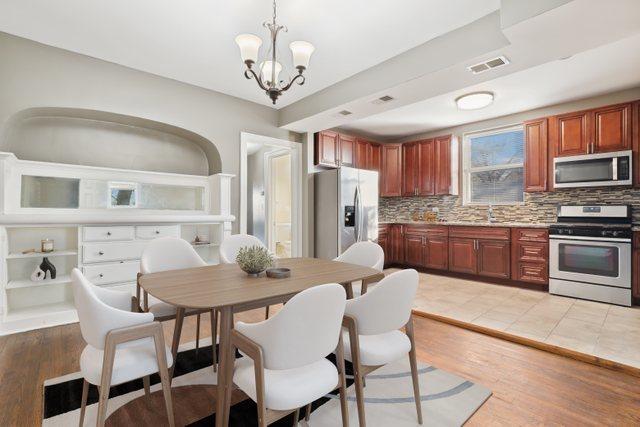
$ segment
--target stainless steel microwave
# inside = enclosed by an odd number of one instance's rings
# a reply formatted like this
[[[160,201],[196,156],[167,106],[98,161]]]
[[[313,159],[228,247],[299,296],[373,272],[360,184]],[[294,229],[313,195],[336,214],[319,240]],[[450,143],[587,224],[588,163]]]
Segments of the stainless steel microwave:
[[[603,186],[619,186],[632,184],[632,150],[624,151],[594,154],[554,158],[554,188],[592,187]]]

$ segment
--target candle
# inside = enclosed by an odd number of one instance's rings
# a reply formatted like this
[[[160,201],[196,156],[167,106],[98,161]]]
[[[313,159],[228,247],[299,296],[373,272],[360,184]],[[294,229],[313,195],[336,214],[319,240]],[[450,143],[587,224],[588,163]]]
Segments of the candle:
[[[45,253],[48,252],[53,252],[54,250],[54,241],[50,239],[45,239],[41,241],[41,252]]]

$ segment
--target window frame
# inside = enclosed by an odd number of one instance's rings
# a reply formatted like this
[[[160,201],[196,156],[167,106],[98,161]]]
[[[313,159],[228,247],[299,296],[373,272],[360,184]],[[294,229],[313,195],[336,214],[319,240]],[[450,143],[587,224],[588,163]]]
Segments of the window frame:
[[[469,132],[463,134],[462,149],[462,197],[463,206],[519,206],[524,204],[524,194],[523,201],[503,202],[488,203],[482,202],[475,202],[471,200],[471,172],[477,172],[499,170],[522,168],[524,173],[526,151],[523,146],[523,163],[495,166],[471,167],[471,147],[470,142],[471,138],[481,137],[499,134],[518,130],[523,132],[524,139],[524,124],[514,124],[504,126],[477,131]],[[523,183],[523,195],[524,193],[524,181]]]

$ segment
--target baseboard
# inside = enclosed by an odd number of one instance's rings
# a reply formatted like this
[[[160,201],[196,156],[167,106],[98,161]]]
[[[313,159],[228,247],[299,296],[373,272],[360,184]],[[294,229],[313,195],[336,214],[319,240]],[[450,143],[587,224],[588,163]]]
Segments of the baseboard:
[[[414,315],[449,324],[458,327],[487,335],[552,353],[577,360],[628,374],[636,377],[640,377],[640,368],[635,367],[592,355],[564,348],[508,333],[463,321],[454,319],[447,317],[414,309],[412,311]]]

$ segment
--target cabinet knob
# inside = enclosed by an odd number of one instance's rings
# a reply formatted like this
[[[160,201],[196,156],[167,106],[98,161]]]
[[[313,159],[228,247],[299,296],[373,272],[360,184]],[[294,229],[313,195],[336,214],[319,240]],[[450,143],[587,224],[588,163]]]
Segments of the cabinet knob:
[[[112,233],[109,231],[105,234],[107,234],[107,236],[111,236]]]
[[[156,235],[161,233],[157,230],[155,232]]]
[[[102,273],[101,272],[98,276],[101,278],[103,278],[104,277]]]
[[[98,253],[100,256],[104,255],[104,252],[103,251],[99,251]]]

